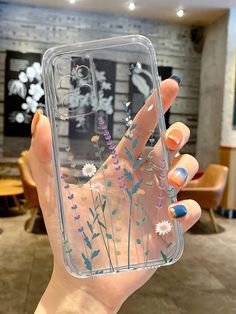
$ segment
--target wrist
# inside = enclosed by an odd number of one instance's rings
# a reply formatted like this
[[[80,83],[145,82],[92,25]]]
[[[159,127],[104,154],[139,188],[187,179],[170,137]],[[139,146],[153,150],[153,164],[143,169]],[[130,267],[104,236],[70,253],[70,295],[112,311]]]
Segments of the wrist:
[[[79,279],[73,278],[68,284],[54,272],[53,273],[51,279],[37,307],[35,314],[72,314],[76,313],[85,314],[91,313],[102,314],[113,314],[117,312],[112,310],[104,304],[99,300],[98,300],[83,287],[84,286],[83,282],[87,279]],[[77,284],[73,284],[75,279],[76,283]]]

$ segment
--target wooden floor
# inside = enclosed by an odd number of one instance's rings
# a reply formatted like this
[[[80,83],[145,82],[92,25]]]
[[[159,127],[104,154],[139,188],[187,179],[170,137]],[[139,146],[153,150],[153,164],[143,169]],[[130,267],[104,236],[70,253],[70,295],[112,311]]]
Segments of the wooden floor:
[[[185,236],[185,251],[180,261],[171,267],[159,269],[153,277],[147,284],[128,299],[119,312],[119,314],[216,314],[236,314],[236,220],[230,220],[217,216],[217,222],[220,226],[220,234],[215,234],[210,231],[211,225],[208,216],[203,215],[203,223]],[[34,235],[26,233],[23,227],[28,215],[0,219],[0,227],[5,230],[0,236],[0,310],[0,314],[32,314],[40,297],[44,290],[49,279],[52,267],[52,257],[47,237],[46,235]]]

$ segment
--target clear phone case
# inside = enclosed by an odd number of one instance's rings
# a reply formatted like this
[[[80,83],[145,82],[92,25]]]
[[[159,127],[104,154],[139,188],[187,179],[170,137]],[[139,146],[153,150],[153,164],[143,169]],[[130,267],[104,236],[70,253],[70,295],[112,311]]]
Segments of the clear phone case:
[[[165,125],[162,107],[155,51],[150,41],[145,37],[138,35],[126,36],[69,45],[48,49],[43,58],[43,73],[47,112],[51,125],[53,145],[53,157],[58,208],[65,265],[71,274],[77,277],[83,277],[157,267],[175,262],[181,255],[183,248],[183,240],[180,225],[169,217],[167,210],[170,203],[176,200],[175,191],[168,183],[169,156],[164,144]]]

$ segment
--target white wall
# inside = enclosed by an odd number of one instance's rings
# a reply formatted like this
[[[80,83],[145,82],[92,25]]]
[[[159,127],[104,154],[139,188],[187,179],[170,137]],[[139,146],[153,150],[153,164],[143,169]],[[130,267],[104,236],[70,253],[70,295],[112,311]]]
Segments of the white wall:
[[[228,26],[227,47],[227,59],[225,71],[224,91],[223,108],[222,124],[221,141],[221,146],[232,147],[236,148],[236,130],[234,130],[232,125],[233,121],[234,104],[235,90],[236,56],[236,8],[230,11]]]
[[[225,77],[226,55],[227,32],[228,22],[228,15],[223,17],[219,20],[212,24],[206,29],[204,46],[202,54],[201,67],[200,94],[199,106],[197,142],[197,158],[200,164],[200,168],[203,169],[211,162],[218,162],[219,149],[221,138],[222,113],[224,100],[224,85]]]

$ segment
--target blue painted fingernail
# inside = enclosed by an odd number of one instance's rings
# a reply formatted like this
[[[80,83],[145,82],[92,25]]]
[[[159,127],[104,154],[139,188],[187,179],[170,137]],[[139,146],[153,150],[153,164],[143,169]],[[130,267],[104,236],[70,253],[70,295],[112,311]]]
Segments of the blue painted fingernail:
[[[183,85],[183,81],[181,77],[175,74],[174,74],[169,78],[174,80],[179,84],[177,85],[181,86]]]
[[[180,187],[181,186],[185,183],[188,177],[188,174],[185,168],[180,167],[178,168],[177,168],[172,172],[170,174],[169,180],[171,184],[175,185]]]
[[[187,213],[187,208],[183,205],[179,204],[177,205],[171,206],[170,209],[169,209],[174,219],[175,218],[179,218],[185,216]]]

